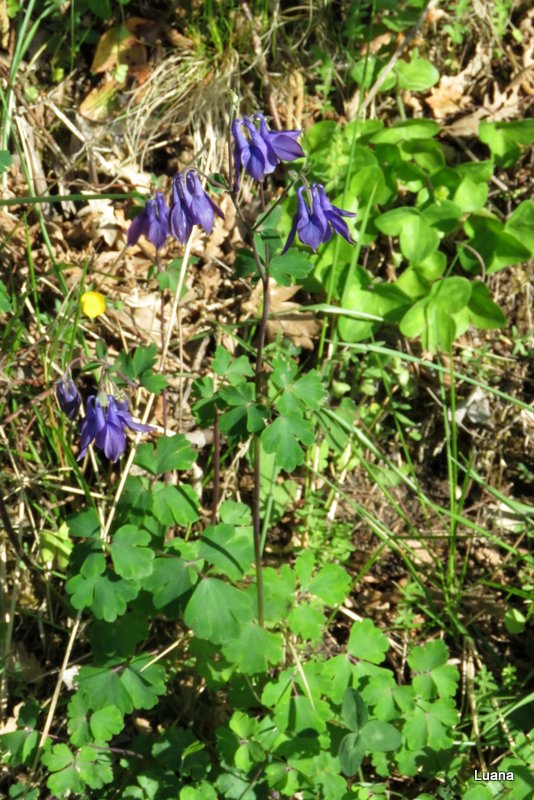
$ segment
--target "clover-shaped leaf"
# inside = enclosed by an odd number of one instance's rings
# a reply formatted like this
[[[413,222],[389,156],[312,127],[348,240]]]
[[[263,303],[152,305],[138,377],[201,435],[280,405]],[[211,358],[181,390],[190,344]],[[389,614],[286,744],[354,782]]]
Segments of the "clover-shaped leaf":
[[[175,470],[189,470],[196,459],[196,455],[185,436],[179,434],[174,436],[162,436],[158,440],[155,448],[147,443],[140,445],[137,450],[134,463],[142,467],[152,474],[156,475]]]
[[[146,546],[150,541],[150,534],[134,525],[123,525],[113,536],[113,540],[110,547],[112,558],[116,573],[123,578],[128,579],[145,577],[151,574],[153,567],[154,552],[151,548]]]
[[[290,472],[304,461],[304,453],[298,442],[300,441],[305,445],[310,446],[314,441],[314,435],[310,423],[301,416],[293,414],[289,416],[281,415],[261,433],[261,441],[266,453],[275,453],[278,466]]]
[[[370,619],[366,619],[359,622],[355,622],[352,626],[347,647],[348,652],[357,658],[378,664],[384,661],[385,655],[389,647],[387,639],[383,633],[378,629]]]

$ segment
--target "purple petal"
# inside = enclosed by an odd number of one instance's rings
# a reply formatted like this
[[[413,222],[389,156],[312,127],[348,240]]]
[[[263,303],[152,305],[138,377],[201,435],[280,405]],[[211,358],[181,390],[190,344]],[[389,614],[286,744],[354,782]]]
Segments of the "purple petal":
[[[81,404],[81,397],[74,383],[70,377],[68,380],[60,380],[56,385],[56,396],[61,409],[71,420],[75,417]]]
[[[109,402],[106,413],[104,426],[97,432],[95,439],[95,443],[98,448],[103,449],[106,456],[113,462],[117,461],[124,452],[126,447],[126,439],[123,428],[124,427],[116,409],[114,398],[109,395]]]
[[[171,208],[169,217],[171,234],[179,241],[184,245],[190,236],[193,224],[185,196],[186,187],[184,185],[182,175],[177,175],[174,180],[173,184]],[[190,197],[188,190],[187,192],[188,197]]]
[[[145,231],[148,222],[147,217],[146,209],[144,209],[132,220],[127,233],[127,245],[131,246],[135,245],[140,237]]]
[[[193,222],[201,226],[207,234],[210,234],[213,228],[214,220],[214,211],[195,171],[191,170],[187,173],[186,179],[188,188],[191,193],[191,203],[189,209]]]
[[[123,426],[135,431],[142,432],[150,432],[154,430],[153,426],[134,422],[133,418],[128,410],[129,404],[126,398],[121,401],[114,400],[114,403],[117,415]]]
[[[302,131],[296,130],[272,131],[268,129],[264,116],[256,113],[255,118],[260,120],[260,133],[267,145],[274,153],[275,157],[279,160],[291,161],[305,156],[304,152],[296,139],[301,135]]]
[[[245,163],[249,156],[249,146],[247,141],[241,130],[242,120],[240,119],[236,119],[232,122],[231,129],[235,141],[234,156],[235,178],[235,185],[236,191],[239,187],[241,168]]]
[[[94,395],[87,398],[86,409],[86,415],[80,424],[80,450],[76,460],[81,460],[85,455],[89,445],[94,439],[98,429],[96,412],[95,410],[96,398]]]

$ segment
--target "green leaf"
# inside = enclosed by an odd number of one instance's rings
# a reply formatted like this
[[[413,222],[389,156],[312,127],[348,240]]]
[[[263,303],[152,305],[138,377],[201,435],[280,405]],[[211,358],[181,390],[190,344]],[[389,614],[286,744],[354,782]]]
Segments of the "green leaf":
[[[299,251],[294,248],[290,248],[288,252],[282,256],[275,256],[270,263],[269,268],[271,277],[279,284],[285,286],[289,286],[306,278],[313,268],[312,264],[309,260],[306,253]]]
[[[327,722],[332,717],[332,710],[329,704],[316,697],[311,698],[301,695],[285,695],[283,699],[277,703],[273,716],[273,721],[280,729],[298,733],[309,730],[321,733],[326,730]]]
[[[0,313],[4,312],[9,313],[12,309],[11,305],[11,301],[8,294],[7,288],[3,281],[0,280]]]
[[[484,283],[477,281],[472,283],[472,288],[471,295],[468,306],[470,322],[475,326],[482,329],[489,329],[503,327],[506,323],[507,319],[501,308],[491,299],[489,289]]]
[[[459,677],[458,670],[452,665],[447,665],[448,652],[444,643],[440,640],[430,642],[423,646],[414,648],[408,657],[408,663],[416,674],[413,680],[413,686],[417,694],[426,699],[430,699],[435,696],[447,697],[455,694]]]
[[[169,382],[164,376],[157,374],[143,374],[139,379],[142,386],[152,393],[158,395],[166,388],[169,386]]]
[[[431,295],[443,313],[452,314],[459,312],[468,304],[471,294],[472,282],[465,278],[461,277],[447,277],[440,281],[435,283],[432,288]]]
[[[7,171],[12,164],[13,160],[12,156],[8,150],[0,150],[0,175]]]
[[[360,734],[365,746],[365,751],[376,752],[386,752],[397,749],[402,743],[402,735],[395,727],[387,722],[376,720],[371,720],[365,725]]]
[[[342,717],[345,724],[350,730],[356,733],[362,730],[368,721],[368,713],[367,708],[360,694],[354,688],[347,688],[344,695],[342,706]]]
[[[95,661],[102,663],[113,657],[127,658],[133,653],[137,644],[147,638],[148,632],[148,620],[143,610],[134,610],[126,613],[112,623],[108,623],[102,620],[93,620],[89,632],[92,650]],[[142,588],[146,588],[144,582]]]
[[[350,577],[344,568],[336,564],[328,564],[321,568],[314,578],[303,586],[308,592],[315,595],[328,606],[336,606],[342,603],[350,591],[351,581]]]
[[[173,557],[164,557],[154,559],[152,575],[143,581],[143,588],[153,593],[154,606],[158,609],[162,608],[188,592],[193,584],[191,575],[192,571],[184,559]]]
[[[243,355],[235,359],[226,348],[219,345],[216,349],[215,355],[212,364],[214,372],[218,375],[228,380],[232,386],[241,382],[244,377],[253,377],[254,373],[247,357]]]
[[[358,198],[362,207],[369,205],[382,205],[389,202],[392,198],[394,194],[391,188],[387,185],[385,176],[381,167],[377,164],[370,164],[357,171],[350,181],[349,190],[354,196]]]
[[[199,503],[198,497],[192,488],[186,484],[181,484],[177,486],[156,482],[153,491],[153,513],[157,520],[165,526],[172,526],[176,524],[184,527],[196,521],[199,517],[198,511]]]
[[[420,263],[430,256],[437,250],[439,243],[439,237],[435,229],[430,227],[426,221],[420,216],[410,216],[405,220],[400,233],[400,244],[401,252],[407,260],[416,263]]]
[[[216,526],[210,526],[204,530],[198,551],[198,555],[217,567],[224,574],[235,582],[242,578],[245,572],[250,570],[254,557],[252,527],[248,527],[237,530],[232,525],[221,523]]]
[[[60,744],[53,746],[50,752],[42,754],[41,761],[52,773],[46,782],[48,787],[57,797],[72,793],[82,793],[85,789],[86,785],[93,789],[98,789],[114,780],[108,753],[84,746],[74,755],[66,745]]]
[[[307,447],[314,443],[314,436],[312,428],[309,422],[303,418],[295,415],[287,416],[281,415],[263,431],[261,438],[262,444],[266,453],[275,453],[278,466],[287,471],[291,472],[304,461],[304,453],[298,442],[302,442]]]
[[[263,571],[265,612],[265,620],[269,623],[279,623],[287,614],[288,610],[293,603],[293,596],[296,586],[295,576],[293,571],[286,565],[282,565],[281,570],[276,570],[271,567],[266,567]],[[255,596],[256,592],[254,585],[253,590]]]
[[[468,243],[471,250],[461,247],[461,243],[458,244],[460,262],[467,271],[477,274],[481,272],[481,260],[485,267],[486,274],[491,274],[507,266],[525,261],[530,258],[530,250],[512,234],[508,232],[500,221],[485,215],[472,215],[464,225],[469,238]]]
[[[457,723],[458,717],[453,701],[448,699],[437,700],[433,703],[420,699],[416,708],[403,727],[403,733],[409,748],[413,750],[420,750],[426,747],[436,750],[443,750],[448,748],[453,744],[449,729]]]
[[[299,604],[292,609],[287,619],[290,630],[296,635],[315,644],[321,639],[323,628],[326,624],[326,618],[321,612],[307,605]]]
[[[439,124],[430,120],[419,118],[421,119],[411,119],[398,122],[389,127],[379,131],[372,136],[370,141],[375,144],[386,143],[396,143],[406,141],[413,139],[422,139],[431,138],[439,133]]]
[[[410,207],[399,207],[386,211],[375,218],[374,223],[379,230],[386,235],[391,236],[399,236],[405,226],[409,221],[419,218],[419,213],[417,209]]]
[[[222,432],[231,437],[245,438],[247,434],[261,430],[264,426],[264,420],[268,415],[268,410],[256,404],[255,400],[256,394],[254,384],[250,382],[224,388],[220,392],[220,396],[228,405],[233,406],[232,410],[223,413],[220,418],[220,428]]]
[[[508,122],[489,122],[482,120],[479,126],[479,139],[489,146],[492,155],[499,166],[506,168],[512,166],[521,156],[521,148],[534,144],[534,120],[527,119]]]
[[[153,475],[157,475],[176,470],[189,470],[196,459],[196,455],[185,436],[180,434],[173,436],[162,436],[158,440],[155,448],[148,443],[142,444],[138,447],[134,463],[143,468]]]
[[[241,628],[252,617],[252,609],[250,599],[246,593],[216,578],[207,577],[200,580],[187,604],[184,614],[184,620],[193,630],[196,636],[218,644],[234,639],[238,636]]]
[[[397,75],[399,88],[417,92],[425,91],[435,85],[439,80],[440,76],[439,72],[433,64],[427,60],[413,56],[410,62],[400,60],[395,64],[394,71]]]
[[[276,406],[281,414],[290,415],[294,414],[298,416],[306,409],[318,410],[320,406],[325,400],[327,396],[321,377],[316,370],[311,370],[293,382],[286,385],[280,398],[276,400]],[[276,377],[276,373],[273,373],[273,384],[277,386]]]
[[[360,659],[378,664],[383,662],[389,646],[386,636],[374,624],[372,620],[365,619],[360,622],[353,623],[350,633],[347,649],[350,654]]]
[[[134,578],[140,579],[151,574],[153,568],[154,550],[147,546],[151,539],[150,534],[134,525],[125,525],[113,534],[112,542],[110,548],[112,558],[116,573],[127,580]]]
[[[349,777],[356,775],[364,756],[365,748],[363,741],[358,733],[350,733],[343,737],[340,744],[338,754],[342,772]]]
[[[100,522],[96,508],[91,507],[68,519],[68,525],[71,536],[75,537],[90,538],[97,538],[100,534]]]
[[[515,209],[508,219],[505,225],[505,231],[509,233],[513,236],[529,249],[531,255],[534,256],[534,200],[525,200]]]
[[[150,709],[156,706],[158,702],[158,696],[165,694],[166,690],[165,669],[160,663],[150,664],[153,656],[141,656],[132,660],[124,670],[120,678],[120,682],[130,697],[133,708],[138,709]]]
[[[92,733],[95,740],[107,742],[122,730],[124,726],[123,714],[113,705],[108,705],[92,714],[89,724]]]
[[[130,713],[133,709],[131,698],[121,682],[118,672],[114,669],[99,667],[86,666],[81,668],[77,678],[78,688],[84,699],[87,709],[98,710],[109,705],[114,705],[125,714]]]
[[[89,726],[88,713],[90,709],[85,694],[78,690],[72,697],[68,705],[68,714],[67,729],[69,733],[72,744],[76,746],[81,746],[91,741],[92,737]]]
[[[222,650],[227,660],[236,664],[242,673],[252,675],[268,672],[269,664],[279,664],[282,659],[283,640],[281,635],[269,632],[259,627],[256,623],[249,621],[241,627],[239,634],[236,638],[232,638],[223,645]]]
[[[86,577],[82,574],[78,574],[68,581],[65,588],[71,596],[71,602],[74,607],[79,610],[90,607],[96,619],[103,619],[109,622],[113,622],[126,611],[127,603],[137,596],[140,587],[138,581],[124,581],[108,569],[104,574],[96,574]]]

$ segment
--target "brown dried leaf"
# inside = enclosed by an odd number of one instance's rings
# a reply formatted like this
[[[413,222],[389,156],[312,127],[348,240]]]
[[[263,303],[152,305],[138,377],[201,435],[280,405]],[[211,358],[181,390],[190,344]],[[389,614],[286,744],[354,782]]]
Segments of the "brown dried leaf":
[[[121,59],[128,50],[138,43],[136,37],[129,31],[127,27],[122,25],[117,27],[113,27],[108,30],[101,36],[97,46],[91,68],[91,72],[95,73],[108,71],[120,63],[124,63]]]
[[[303,313],[295,310],[302,308],[300,304],[289,301],[300,289],[299,285],[287,287],[281,286],[270,280],[270,310],[272,314],[283,315],[270,319],[267,325],[267,335],[269,340],[275,339],[280,330],[298,346],[311,351],[314,347],[313,338],[318,335],[320,328],[319,323],[312,312],[308,313]],[[258,315],[260,310],[262,293],[261,285],[259,282],[247,301],[242,304],[243,310],[249,315]]]
[[[122,84],[113,79],[106,80],[98,86],[91,90],[79,106],[79,113],[88,120],[95,122],[105,122],[119,110],[119,92],[122,88]]]

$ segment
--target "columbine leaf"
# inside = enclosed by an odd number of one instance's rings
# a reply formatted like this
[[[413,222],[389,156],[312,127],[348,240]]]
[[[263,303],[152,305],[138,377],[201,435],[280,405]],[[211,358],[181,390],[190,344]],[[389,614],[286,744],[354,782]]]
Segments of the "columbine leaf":
[[[291,631],[296,635],[309,640],[313,643],[318,642],[321,638],[323,627],[326,623],[326,618],[321,612],[307,605],[297,605],[291,611],[287,620]]]
[[[159,695],[164,694],[166,690],[165,675],[165,668],[159,663],[149,664],[151,657],[141,656],[131,661],[121,675],[120,681],[130,697],[134,708],[139,709],[151,709],[157,704]]]
[[[215,373],[226,380],[232,385],[236,385],[242,382],[242,379],[246,377],[253,377],[254,373],[249,361],[245,355],[235,358],[224,348],[218,345],[212,365]]]
[[[417,673],[413,679],[413,686],[418,695],[430,700],[434,696],[448,697],[455,694],[459,677],[459,673],[455,666],[447,664],[448,653],[445,644],[440,640],[432,641],[421,647],[415,647],[408,658],[408,662],[413,671]]]
[[[232,639],[222,646],[222,650],[225,657],[231,662],[237,664],[241,672],[250,675],[267,672],[270,664],[276,664],[281,661],[283,640],[280,634],[275,634],[267,631],[250,621],[241,628],[238,637]]]
[[[100,741],[108,741],[121,731],[124,726],[123,714],[113,705],[108,705],[92,714],[89,724],[92,733],[95,740]]]
[[[198,498],[193,489],[188,485],[184,484],[177,486],[157,482],[154,487],[153,500],[153,512],[157,520],[164,525],[171,526],[177,524],[184,527],[198,520]]]
[[[351,579],[347,572],[340,566],[336,564],[328,564],[321,568],[314,578],[304,586],[307,591],[315,595],[327,605],[331,606],[340,605],[348,594],[350,590]]]
[[[196,459],[195,453],[185,436],[179,434],[175,436],[163,436],[158,439],[155,449],[152,445],[146,443],[139,446],[133,463],[142,467],[152,474],[156,475],[175,470],[189,470]]]
[[[215,566],[233,581],[239,580],[245,572],[249,570],[254,559],[252,528],[248,527],[237,530],[231,525],[220,523],[219,525],[206,528],[202,535],[198,551],[199,557],[203,558]]]
[[[218,579],[209,577],[200,580],[195,589],[186,607],[184,614],[184,620],[193,630],[196,636],[210,641],[216,644],[220,644],[238,636],[241,628],[252,617],[252,606],[248,595],[232,586]]]
[[[279,284],[285,286],[289,286],[293,283],[298,282],[306,278],[313,268],[312,264],[309,260],[306,254],[295,249],[291,248],[284,256],[275,256],[271,261],[269,267],[271,277]]]
[[[93,575],[88,578],[81,574],[77,575],[66,583],[67,592],[71,595],[72,606],[79,610],[90,607],[96,619],[103,619],[109,622],[113,622],[126,611],[127,603],[136,597],[140,589],[138,581],[126,581],[121,579],[115,574],[108,570],[102,575]]]
[[[414,711],[403,727],[403,732],[409,748],[413,750],[420,750],[425,747],[435,750],[441,750],[449,748],[452,744],[452,740],[449,729],[457,723],[458,716],[452,700],[438,700],[432,703],[420,699]]]
[[[80,746],[91,741],[91,732],[89,728],[88,715],[89,709],[87,699],[83,692],[78,691],[72,697],[68,705],[68,717],[67,728],[73,745]]]
[[[138,528],[134,525],[125,525],[115,532],[110,549],[113,562],[117,574],[126,579],[146,577],[151,574],[153,567],[154,551],[145,545],[149,544],[151,538],[149,533]]]
[[[309,446],[314,443],[314,434],[310,423],[303,418],[295,415],[288,416],[282,415],[264,430],[261,436],[262,445],[267,453],[275,453],[278,465],[285,470],[291,472],[304,461],[304,453],[297,441],[301,441],[304,445]]]
[[[298,414],[307,409],[318,410],[320,406],[325,400],[327,395],[320,376],[315,370],[312,370],[287,387],[281,396],[276,402],[277,408],[281,414]]]
[[[383,662],[389,646],[387,639],[383,633],[378,629],[370,619],[366,619],[362,621],[354,623],[351,630],[347,647],[348,652],[357,658],[378,664]]]
[[[184,559],[173,557],[155,559],[152,574],[143,583],[143,588],[153,592],[153,600],[156,608],[161,609],[187,592],[192,586],[191,570]]]
[[[121,682],[118,672],[112,668],[86,666],[81,668],[77,679],[78,689],[88,710],[98,710],[112,704],[124,714],[129,713],[134,709],[130,696]]]

